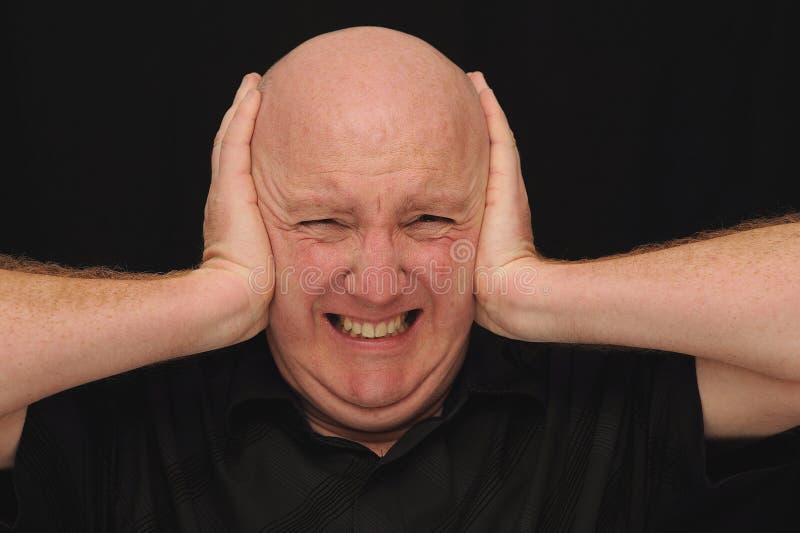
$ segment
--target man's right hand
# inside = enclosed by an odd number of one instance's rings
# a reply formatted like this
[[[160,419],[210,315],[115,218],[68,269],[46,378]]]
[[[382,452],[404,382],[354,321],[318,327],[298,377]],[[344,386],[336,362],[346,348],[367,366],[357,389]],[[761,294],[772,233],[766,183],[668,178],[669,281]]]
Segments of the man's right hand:
[[[245,76],[235,96],[233,103],[224,116],[214,142],[211,161],[212,179],[205,210],[203,263],[197,273],[206,275],[212,274],[229,286],[232,306],[237,306],[239,298],[245,307],[241,323],[241,341],[266,328],[268,321],[268,306],[274,291],[274,268],[268,235],[257,204],[257,196],[251,173],[251,154],[250,145],[261,96],[257,86],[261,78],[258,74],[252,73]]]

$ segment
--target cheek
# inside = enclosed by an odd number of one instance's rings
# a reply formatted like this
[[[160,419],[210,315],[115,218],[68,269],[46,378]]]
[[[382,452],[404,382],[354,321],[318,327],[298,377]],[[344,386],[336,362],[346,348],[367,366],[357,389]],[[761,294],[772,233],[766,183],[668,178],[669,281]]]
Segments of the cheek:
[[[285,231],[270,232],[270,240],[276,268],[278,274],[284,273],[284,278],[298,283],[300,273],[304,272],[310,275],[305,276],[313,279],[312,272],[328,272],[340,265],[345,264],[343,254],[335,248],[330,245],[315,243],[308,239],[298,239],[296,235]]]
[[[279,232],[271,241],[276,270],[276,289],[272,307],[275,311],[275,322],[291,322],[299,325],[299,321],[314,317],[308,312],[313,310],[313,304],[327,292],[334,273],[341,270],[346,261],[347,254],[338,246],[327,244],[313,243],[309,240],[298,239],[285,232]]]
[[[449,313],[456,320],[472,315],[474,303],[472,292],[472,282],[475,262],[474,253],[475,248],[470,239],[449,239],[426,244],[415,250],[410,259],[413,275],[419,288],[428,292],[437,305],[437,312],[443,314],[440,319],[444,321]]]

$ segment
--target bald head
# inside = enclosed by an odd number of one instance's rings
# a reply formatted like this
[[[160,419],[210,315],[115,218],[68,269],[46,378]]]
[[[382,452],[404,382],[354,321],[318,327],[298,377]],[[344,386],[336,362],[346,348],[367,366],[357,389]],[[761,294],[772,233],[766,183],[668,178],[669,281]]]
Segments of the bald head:
[[[329,156],[345,165],[349,161],[381,159],[380,163],[392,166],[392,156],[403,157],[424,151],[428,157],[436,152],[470,166],[488,149],[484,118],[477,95],[469,79],[462,70],[429,44],[413,36],[389,29],[373,27],[357,27],[320,35],[303,43],[277,62],[265,75],[260,87],[264,95],[253,141],[253,155],[257,167],[263,166],[267,152],[272,164],[287,168],[296,164],[307,165],[312,154],[322,161]]]
[[[319,36],[297,47],[269,70],[261,86],[263,96],[252,142],[253,176],[281,287],[270,304],[268,336],[271,352],[285,380],[304,398],[314,429],[347,428],[368,432],[372,440],[378,431],[393,433],[425,413],[434,413],[461,363],[474,314],[474,298],[470,290],[444,290],[433,272],[472,272],[474,255],[462,262],[451,253],[454,243],[477,243],[484,211],[489,149],[488,132],[478,97],[465,73],[427,43],[403,33],[380,28],[353,28]],[[388,325],[373,332],[379,341],[352,339],[363,321],[377,324],[409,310],[418,314],[407,336],[399,318],[396,340],[382,337],[392,333]],[[321,291],[308,286],[307,272],[327,284]],[[345,324],[353,318],[352,332],[336,331],[333,324]]]

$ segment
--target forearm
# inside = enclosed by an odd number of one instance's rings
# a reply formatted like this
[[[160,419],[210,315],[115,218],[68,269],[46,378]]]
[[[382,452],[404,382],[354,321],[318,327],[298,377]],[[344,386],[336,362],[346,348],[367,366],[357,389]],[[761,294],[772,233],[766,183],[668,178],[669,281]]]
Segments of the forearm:
[[[236,342],[249,333],[242,316],[246,314],[247,297],[231,298],[231,287],[224,273],[200,270],[136,279],[83,279],[5,270],[0,270],[0,323],[4,326],[0,339],[0,415],[14,411],[42,398],[77,385],[178,356],[201,352]]]
[[[732,364],[781,379],[800,380],[800,223],[770,226],[658,250],[587,262],[537,264],[540,282],[551,287],[550,295],[527,298],[529,316],[549,317],[548,323],[559,325],[551,334],[554,339],[567,342],[622,345],[675,351]]]

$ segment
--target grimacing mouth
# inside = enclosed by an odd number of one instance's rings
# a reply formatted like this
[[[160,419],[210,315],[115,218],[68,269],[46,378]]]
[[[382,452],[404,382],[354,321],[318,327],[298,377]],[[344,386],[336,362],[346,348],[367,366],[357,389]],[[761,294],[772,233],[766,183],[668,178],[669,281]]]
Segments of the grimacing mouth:
[[[387,320],[380,322],[371,322],[354,319],[345,315],[341,315],[332,313],[325,313],[325,317],[333,326],[341,332],[355,338],[363,338],[367,339],[378,338],[391,337],[399,335],[406,331],[415,321],[421,311],[420,309],[414,309],[400,313]]]

